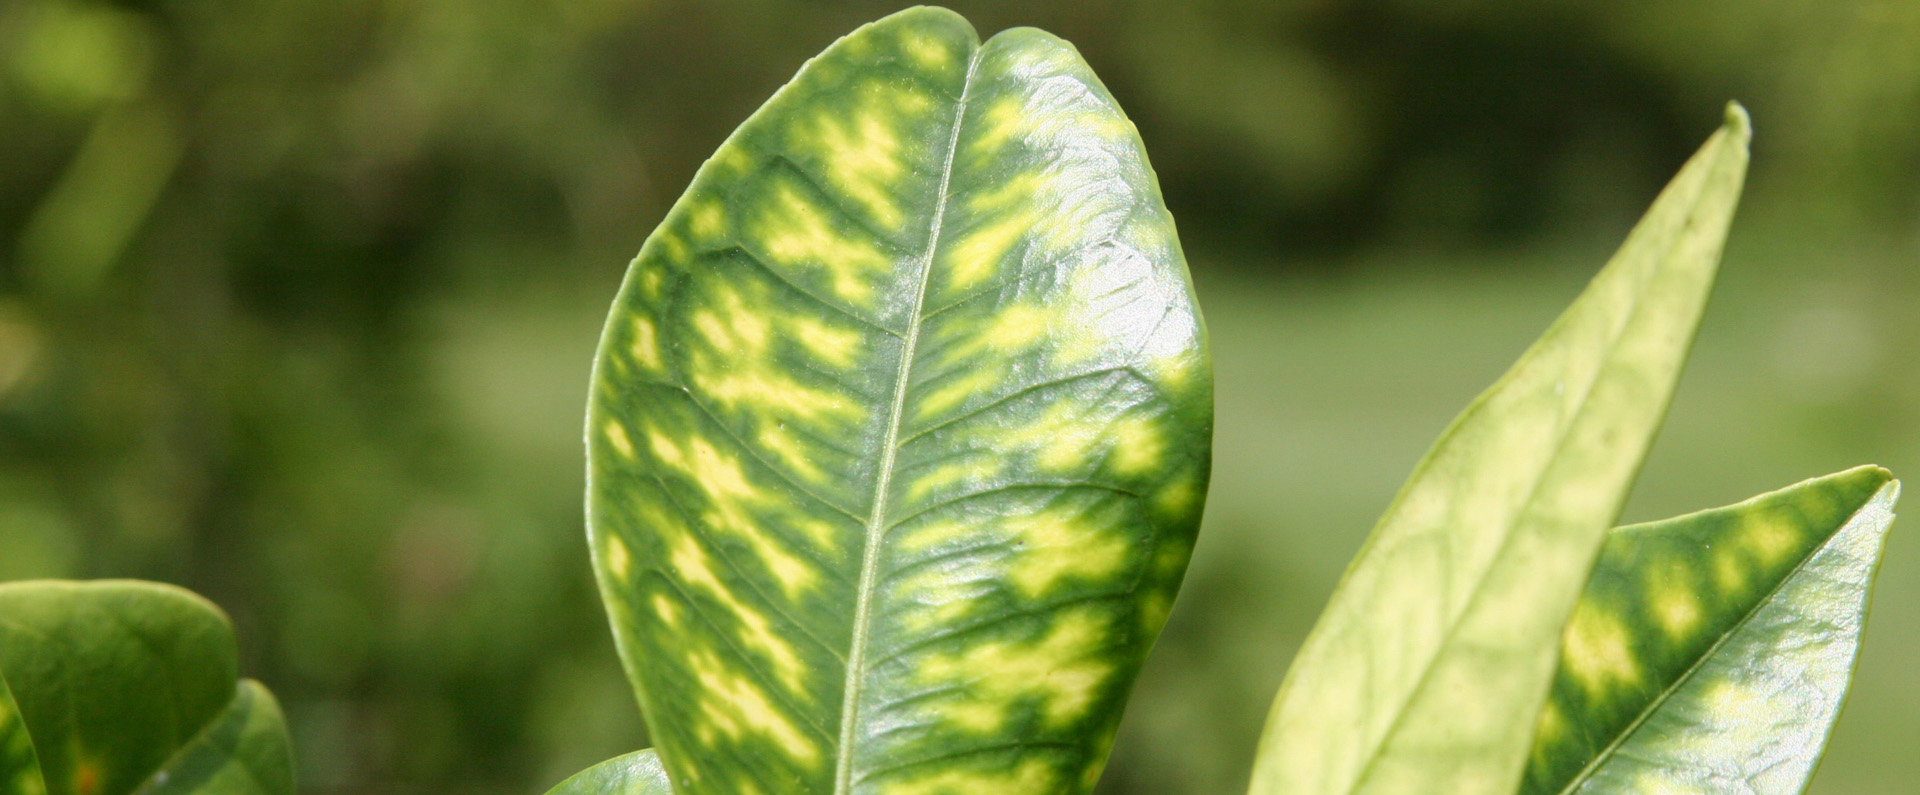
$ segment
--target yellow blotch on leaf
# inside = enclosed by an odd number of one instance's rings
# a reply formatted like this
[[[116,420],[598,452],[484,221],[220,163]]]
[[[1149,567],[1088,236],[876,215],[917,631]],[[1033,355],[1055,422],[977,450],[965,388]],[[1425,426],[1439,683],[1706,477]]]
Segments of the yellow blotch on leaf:
[[[926,420],[938,416],[962,404],[970,397],[985,391],[1000,383],[1004,377],[1004,366],[995,364],[984,366],[948,380],[945,384],[929,392],[918,401],[917,419]]]
[[[1062,613],[1044,637],[1030,643],[990,642],[954,655],[933,656],[924,661],[917,676],[923,682],[964,685],[965,694],[955,696],[956,703],[980,704],[1038,698],[1045,722],[1057,727],[1085,716],[1099,693],[1099,688],[1114,672],[1100,644],[1107,632],[1097,614],[1082,610]],[[976,719],[969,728],[979,731],[996,731],[1000,725],[986,726]]]
[[[1688,637],[1698,628],[1703,616],[1698,594],[1671,581],[1655,585],[1648,597],[1654,617],[1669,638],[1677,640]]]
[[[912,778],[887,784],[884,788],[885,795],[974,795],[978,793],[992,793],[996,795],[1047,795],[1058,791],[1057,778],[1054,772],[1042,759],[1028,759],[1011,771],[983,771],[946,768],[917,778]]]
[[[657,617],[670,628],[678,629],[680,624],[680,610],[679,606],[662,594],[655,594],[651,600],[651,605]]]
[[[606,561],[609,570],[620,580],[626,580],[630,574],[631,566],[631,556],[625,543],[616,535],[610,533],[605,536]]]
[[[778,264],[798,268],[827,270],[834,293],[847,300],[864,306],[872,297],[874,292],[873,278],[890,273],[893,268],[892,260],[871,243],[844,234],[836,228],[826,211],[809,202],[790,186],[781,184],[774,192],[772,201],[758,219],[753,236],[764,241],[765,250]]]
[[[1616,685],[1637,683],[1641,676],[1638,662],[1631,646],[1631,636],[1621,619],[1606,609],[1582,601],[1576,608],[1563,636],[1563,662],[1588,693],[1595,696],[1604,694]]]
[[[796,341],[819,361],[841,369],[847,369],[857,362],[862,352],[863,339],[860,333],[852,329],[832,324],[817,317],[796,312],[786,316],[787,329],[785,333]]]
[[[1749,518],[1741,527],[1741,543],[1762,564],[1769,567],[1779,564],[1790,555],[1799,550],[1801,541],[1799,533],[1789,523],[1771,515],[1762,514]]]
[[[783,463],[801,479],[817,483],[825,481],[826,475],[811,459],[807,451],[795,437],[778,424],[766,423],[761,426],[758,436],[759,444]]]
[[[930,70],[942,70],[952,65],[954,60],[954,53],[943,41],[909,30],[901,38],[902,48],[911,59],[923,68]]]
[[[690,535],[682,535],[672,540],[669,561],[675,574],[687,584],[705,591],[723,606],[741,625],[738,640],[742,646],[760,651],[773,665],[775,674],[786,687],[797,693],[802,692],[806,668],[790,644],[773,627],[764,614],[741,601],[729,586],[717,576],[706,553]]]
[[[984,126],[969,148],[977,156],[996,154],[1009,140],[1022,136],[1026,122],[1024,105],[1018,96],[1007,96],[996,101],[983,112],[981,122]]]
[[[607,441],[622,457],[630,460],[634,458],[636,451],[624,426],[618,420],[608,419],[603,427],[603,433]]]
[[[814,421],[831,418],[845,422],[858,420],[863,414],[860,406],[845,396],[801,383],[766,361],[733,361],[729,367],[695,367],[692,380],[701,390],[729,407],[738,409],[744,405],[779,413],[787,417]]]
[[[1113,470],[1123,475],[1139,475],[1150,471],[1162,462],[1165,454],[1165,439],[1158,426],[1151,417],[1131,416],[1115,424],[1113,429],[1114,445],[1110,460]]]
[[[723,236],[726,230],[725,208],[716,200],[708,199],[697,204],[689,211],[689,228],[692,235],[702,240],[713,241]]]
[[[655,372],[663,370],[664,362],[659,348],[655,324],[648,318],[635,315],[631,320],[630,327],[632,337],[628,350],[635,363]]]
[[[1009,574],[1010,578],[1028,597],[1044,595],[1063,579],[1073,577],[1095,579],[1111,577],[1119,572],[1125,564],[1129,547],[1127,540],[1112,529],[1090,520],[1083,510],[1061,509],[1008,519],[1003,523],[1018,546]]]
[[[772,740],[773,745],[794,761],[810,766],[818,763],[821,757],[820,748],[802,732],[795,722],[776,707],[766,693],[750,679],[729,668],[723,660],[708,652],[702,652],[692,658],[694,673],[700,687],[695,689],[699,703],[699,718],[705,721],[701,733],[711,737],[715,729],[736,742],[750,732]]]
[[[1022,209],[971,231],[951,248],[945,256],[947,279],[945,287],[950,293],[964,290],[980,284],[999,271],[1014,248],[1033,228],[1038,218]]]
[[[1003,432],[1001,438],[1005,445],[1035,452],[1038,466],[1046,470],[1061,472],[1086,465],[1093,452],[1103,440],[1106,429],[1102,424],[1088,422],[1072,403],[1062,401],[1050,406],[1046,412],[1025,426]]]

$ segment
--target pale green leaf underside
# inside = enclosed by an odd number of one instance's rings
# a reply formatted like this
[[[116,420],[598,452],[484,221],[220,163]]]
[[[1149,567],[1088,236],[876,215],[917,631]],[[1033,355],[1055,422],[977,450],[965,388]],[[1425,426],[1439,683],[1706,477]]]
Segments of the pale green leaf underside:
[[[1662,416],[1701,314],[1743,178],[1748,130],[1744,113],[1730,107],[1728,122],[1674,178],[1605,269],[1518,363],[1459,417],[1423,459],[1354,562],[1286,676],[1260,745],[1251,790],[1256,795],[1320,795],[1411,792],[1474,795],[1511,791],[1519,781],[1554,664],[1561,629]]]
[[[1206,343],[1177,240],[1135,130],[1071,46],[1036,29],[1007,30],[983,45],[959,16],[919,7],[858,30],[817,56],[717,151],[632,264],[601,341],[588,419],[591,541],[617,641],[665,764],[682,793],[1075,793],[1089,790],[1102,764],[1128,688],[1169,607],[1190,551],[1206,484],[1212,403]]]
[[[238,682],[235,642],[226,617],[203,599],[175,587],[137,581],[33,581],[0,585],[0,671],[11,691],[13,706],[0,721],[0,741],[5,743],[0,779],[21,792],[54,795],[243,795],[291,795],[293,786],[287,738],[276,707],[258,684]],[[250,774],[243,784],[222,767],[246,765]],[[237,723],[240,742],[225,742],[222,727]],[[27,771],[38,766],[38,785]],[[278,764],[263,763],[277,754]]]
[[[1805,790],[1846,692],[1861,638],[1869,590],[1900,486],[1882,468],[1862,467],[1773,492],[1733,506],[1613,531],[1565,633],[1560,668],[1540,723],[1523,791],[1528,795],[1626,793],[1788,795]]]
[[[547,795],[675,795],[656,751],[648,749],[617,757],[589,768],[571,777],[548,792]]]

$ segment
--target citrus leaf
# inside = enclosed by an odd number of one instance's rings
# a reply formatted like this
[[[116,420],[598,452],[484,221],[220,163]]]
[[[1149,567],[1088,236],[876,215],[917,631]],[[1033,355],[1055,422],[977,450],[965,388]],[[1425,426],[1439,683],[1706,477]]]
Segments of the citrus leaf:
[[[1260,746],[1251,791],[1257,795],[1330,795],[1334,793],[1486,793],[1510,791],[1519,783],[1554,666],[1561,630],[1668,403],[1708,293],[1745,171],[1748,128],[1744,112],[1732,105],[1727,123],[1675,177],[1604,270],[1505,376],[1467,408],[1423,459],[1347,572],[1280,689]]]
[[[268,795],[292,792],[293,762],[283,715],[271,694],[257,682],[245,679],[237,686],[234,698],[219,717],[181,750],[138,791],[136,795]]]
[[[258,703],[257,685],[237,689],[237,653],[230,623],[217,607],[175,586],[133,581],[0,583],[0,672],[10,686],[21,724],[30,738],[49,795],[125,795],[136,792],[289,794],[293,791],[290,768],[282,765],[276,779],[258,781],[256,788],[142,789],[144,783],[175,773],[174,762],[204,758],[182,750],[200,747],[210,728],[224,725],[235,707]],[[287,742],[274,708],[270,727],[260,715],[250,720],[250,734],[269,733],[284,751]]]
[[[1190,551],[1206,484],[1213,398],[1203,331],[1177,240],[1135,130],[1070,44],[1034,29],[1007,30],[982,45],[966,21],[943,9],[914,8],[855,31],[812,60],[706,162],[629,270],[600,342],[589,413],[589,513],[596,568],[620,649],[666,767],[682,793],[1074,793],[1088,790],[1104,761],[1128,688],[1165,617]]]
[[[1809,781],[1848,687],[1860,641],[1870,587],[1900,485],[1878,467],[1862,467],[1776,491],[1732,506],[1614,530],[1564,634],[1559,672],[1539,726],[1523,792],[1533,795],[1556,793],[1801,793]]]
[[[46,791],[36,752],[4,676],[0,674],[0,792],[9,795],[43,795]]]
[[[547,795],[674,795],[668,779],[655,750],[649,749],[617,757],[589,768],[571,777],[548,792]]]

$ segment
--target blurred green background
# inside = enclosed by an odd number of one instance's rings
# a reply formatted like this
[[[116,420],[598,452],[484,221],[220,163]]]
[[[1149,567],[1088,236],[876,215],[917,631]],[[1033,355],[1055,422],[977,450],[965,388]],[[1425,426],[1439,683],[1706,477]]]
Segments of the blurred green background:
[[[842,33],[899,6],[874,2],[317,0],[0,1],[0,578],[138,576],[188,585],[226,606],[238,623],[247,672],[275,688],[291,714],[307,793],[529,793],[646,740],[591,589],[582,529],[580,421],[593,342],[626,262],[708,152],[807,58]],[[1132,703],[1102,793],[1240,792],[1262,718],[1286,662],[1373,520],[1444,422],[1505,368],[1596,270],[1655,192],[1738,97],[1756,119],[1755,168],[1696,355],[1625,518],[1636,521],[1702,508],[1866,461],[1920,476],[1920,2],[1804,0],[1344,0],[956,4],[983,32],[1034,24],[1074,40],[1138,123],[1180,226],[1216,346],[1220,430],[1212,501],[1187,588]],[[1920,774],[1920,528],[1895,528],[1858,682],[1815,791],[1830,794],[1911,791]]]

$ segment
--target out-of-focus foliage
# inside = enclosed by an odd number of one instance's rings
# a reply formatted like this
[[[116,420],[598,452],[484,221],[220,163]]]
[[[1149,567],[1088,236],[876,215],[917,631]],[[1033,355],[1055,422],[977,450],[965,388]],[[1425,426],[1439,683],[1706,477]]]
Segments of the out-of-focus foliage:
[[[14,0],[0,4],[0,576],[147,576],[192,586],[234,614],[247,672],[269,683],[288,709],[307,793],[526,793],[646,743],[595,604],[582,540],[580,423],[593,341],[625,264],[706,155],[811,53],[898,4],[663,0],[502,3],[290,0],[247,4]],[[984,32],[1035,24],[1075,43],[1140,128],[1192,262],[1216,347],[1220,428],[1213,494],[1187,591],[1136,690],[1102,792],[1215,792],[1243,787],[1260,722],[1281,670],[1348,559],[1424,445],[1567,301],[1733,97],[1745,103],[1760,131],[1754,170],[1708,327],[1627,518],[1666,516],[1865,461],[1914,472],[1920,465],[1920,56],[1920,6],[1903,0],[1632,2],[1094,2],[953,4]],[[1897,791],[1920,776],[1920,690],[1901,667],[1919,645],[1920,553],[1895,534],[1855,692],[1814,791]]]

